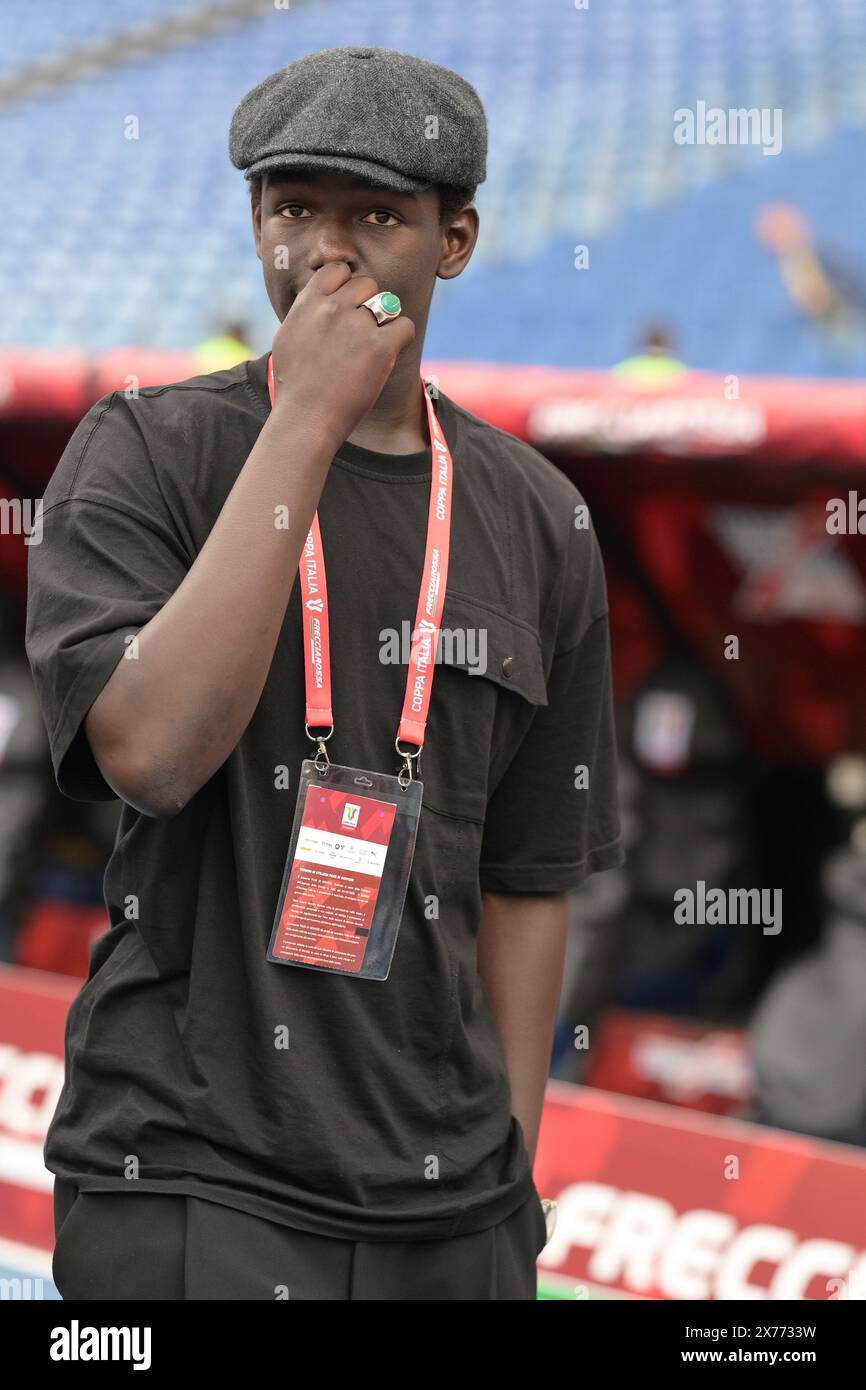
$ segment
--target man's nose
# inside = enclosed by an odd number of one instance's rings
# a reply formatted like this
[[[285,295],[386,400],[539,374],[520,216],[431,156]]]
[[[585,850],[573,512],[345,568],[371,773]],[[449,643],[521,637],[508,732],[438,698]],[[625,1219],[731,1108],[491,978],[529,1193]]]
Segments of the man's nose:
[[[339,261],[347,262],[353,275],[357,273],[357,250],[350,230],[346,223],[336,219],[320,221],[308,253],[308,262],[311,272],[326,264]]]

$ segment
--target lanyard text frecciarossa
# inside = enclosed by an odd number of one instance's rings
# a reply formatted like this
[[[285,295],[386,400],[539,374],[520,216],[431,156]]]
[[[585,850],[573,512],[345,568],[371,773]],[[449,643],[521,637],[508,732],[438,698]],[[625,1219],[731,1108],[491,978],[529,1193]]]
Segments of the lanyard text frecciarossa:
[[[449,558],[453,465],[452,457],[422,378],[421,383],[425,401],[432,451],[432,473],[424,566],[411,644],[406,692],[394,747],[403,760],[399,775],[402,786],[412,780],[412,759],[419,759],[429,710],[438,636],[446,591]],[[301,555],[299,573],[305,625],[304,644],[306,698],[305,731],[319,745],[318,758],[328,762],[324,741],[333,733],[327,592],[324,559],[317,513],[315,514]],[[268,385],[270,400],[274,404],[273,362],[268,357]],[[328,734],[311,735],[310,727],[329,730]],[[414,752],[402,748],[400,742],[416,745]]]

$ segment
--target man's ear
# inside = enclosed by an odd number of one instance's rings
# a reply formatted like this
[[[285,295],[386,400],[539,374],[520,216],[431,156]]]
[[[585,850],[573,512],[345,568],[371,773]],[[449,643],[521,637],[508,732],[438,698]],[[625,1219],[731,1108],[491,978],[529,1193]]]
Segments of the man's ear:
[[[479,228],[479,215],[475,205],[471,204],[461,211],[451,224],[444,238],[445,246],[436,273],[437,277],[445,280],[456,278],[465,268],[472,255],[478,238]]]

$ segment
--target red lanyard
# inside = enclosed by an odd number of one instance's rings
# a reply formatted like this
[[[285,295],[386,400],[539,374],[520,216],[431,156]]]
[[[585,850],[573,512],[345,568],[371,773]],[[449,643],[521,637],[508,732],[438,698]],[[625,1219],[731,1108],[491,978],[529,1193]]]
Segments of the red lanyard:
[[[432,687],[437,640],[446,590],[450,543],[450,525],[453,472],[452,457],[422,378],[421,383],[426,403],[433,462],[424,566],[409,657],[406,691],[395,744],[411,777],[411,758],[417,758],[423,745]],[[328,604],[323,550],[317,513],[308,533],[299,564],[302,602],[308,620],[305,641],[306,726],[333,729],[329,641]],[[268,389],[273,407],[274,391],[272,360],[268,358]],[[416,753],[408,753],[399,747],[401,740],[417,745]],[[323,741],[319,739],[320,750],[324,752]]]

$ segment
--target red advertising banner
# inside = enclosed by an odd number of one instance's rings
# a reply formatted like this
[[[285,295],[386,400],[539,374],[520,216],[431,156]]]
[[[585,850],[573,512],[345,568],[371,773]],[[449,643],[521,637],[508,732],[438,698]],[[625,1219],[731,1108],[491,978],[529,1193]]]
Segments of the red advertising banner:
[[[829,470],[854,464],[861,471],[866,463],[866,386],[860,381],[728,375],[691,371],[651,388],[626,384],[612,372],[526,365],[424,360],[423,373],[469,410],[544,452],[562,450],[570,454],[651,455],[659,458],[729,456],[778,466],[815,462]],[[7,348],[0,350],[0,421],[57,417],[76,422],[93,402],[108,392],[186,379],[202,371],[193,354],[128,345],[97,353],[64,349]]]
[[[42,1153],[45,1136],[62,1087],[65,1024],[68,1008],[80,987],[81,981],[38,971],[0,965],[0,1250],[10,1242],[49,1251],[53,1246],[53,1175],[45,1168]]]
[[[553,1297],[587,1298],[601,1295],[676,1300],[823,1300],[866,1297],[866,1158],[860,1150],[715,1116],[699,1115],[656,1103],[551,1082],[548,1090],[534,1175],[539,1194],[559,1201],[556,1230],[538,1261],[542,1291]]]

